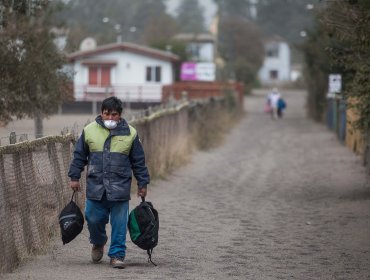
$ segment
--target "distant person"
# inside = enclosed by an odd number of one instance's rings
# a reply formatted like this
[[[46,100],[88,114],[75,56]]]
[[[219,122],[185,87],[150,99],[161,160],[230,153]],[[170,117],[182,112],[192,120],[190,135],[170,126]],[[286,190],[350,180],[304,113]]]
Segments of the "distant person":
[[[273,88],[271,91],[271,92],[268,93],[266,102],[269,107],[269,111],[272,119],[277,119],[278,117],[278,102],[281,97],[281,95],[277,88]]]
[[[102,259],[104,252],[104,246],[108,239],[106,232],[106,224],[110,222],[112,231],[109,251],[110,263],[113,268],[124,268],[124,261],[126,253],[126,237],[130,196],[132,172],[137,180],[138,189],[136,194],[141,197],[145,197],[147,193],[147,186],[149,182],[149,176],[145,161],[144,152],[136,130],[121,117],[122,111],[122,103],[117,97],[109,97],[103,101],[101,108],[101,114],[91,123],[84,128],[82,134],[78,140],[74,153],[74,157],[71,163],[68,175],[71,179],[70,186],[75,192],[80,190],[79,180],[84,167],[88,164],[87,175],[85,218],[87,222],[92,248],[91,256],[93,262],[97,263]]]
[[[282,118],[283,117],[283,113],[286,108],[286,103],[285,101],[281,96],[278,101],[277,108],[277,114],[278,118]]]

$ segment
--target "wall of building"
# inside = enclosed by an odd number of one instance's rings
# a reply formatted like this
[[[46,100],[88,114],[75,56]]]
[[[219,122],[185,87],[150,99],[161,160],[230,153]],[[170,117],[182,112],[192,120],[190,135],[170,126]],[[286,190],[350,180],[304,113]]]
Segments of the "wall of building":
[[[110,95],[113,91],[114,94],[122,99],[129,99],[133,101],[141,101],[160,102],[161,98],[161,89],[163,85],[171,84],[174,78],[173,75],[172,64],[171,62],[127,52],[117,51],[90,57],[85,60],[94,61],[114,61],[117,63],[111,69],[111,80],[112,88],[106,90],[106,95]],[[82,61],[76,61],[74,68],[75,75],[74,80],[74,96],[76,100],[85,100],[85,95],[86,87],[88,84],[88,67],[80,62]],[[161,66],[161,82],[156,82],[152,81],[148,82],[146,80],[146,67],[150,66]]]
[[[271,57],[267,56],[265,57],[263,65],[260,70],[258,75],[260,80],[262,84],[268,84],[275,83],[290,82],[290,49],[287,43],[280,42],[278,44],[279,48],[278,57]],[[270,78],[270,71],[274,71],[278,71],[278,76],[275,80]]]

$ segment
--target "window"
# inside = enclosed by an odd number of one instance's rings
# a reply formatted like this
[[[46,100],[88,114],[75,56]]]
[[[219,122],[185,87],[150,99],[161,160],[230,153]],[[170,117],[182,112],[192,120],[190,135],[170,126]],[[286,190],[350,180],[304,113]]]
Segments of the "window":
[[[110,69],[112,69],[108,66],[90,66],[89,69],[89,85],[102,86],[107,86],[111,85],[110,74]]]
[[[278,78],[278,71],[276,70],[270,70],[269,73],[270,79],[273,80],[277,80]]]
[[[277,43],[272,43],[268,45],[267,44],[266,51],[266,56],[269,57],[279,57],[279,44]]]
[[[161,67],[159,66],[147,66],[146,69],[146,81],[149,82],[161,82]]]
[[[152,81],[152,74],[151,76],[152,72],[151,67],[146,67],[146,81]]]
[[[198,61],[200,58],[200,45],[196,43],[191,43],[187,45],[186,51],[189,57],[193,60]]]
[[[161,80],[161,68],[160,66],[156,66],[155,69],[155,80],[156,82],[160,82]]]

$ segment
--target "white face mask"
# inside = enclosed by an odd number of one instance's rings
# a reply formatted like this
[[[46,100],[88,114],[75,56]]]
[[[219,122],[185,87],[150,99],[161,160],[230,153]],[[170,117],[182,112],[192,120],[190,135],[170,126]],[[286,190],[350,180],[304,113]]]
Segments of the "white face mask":
[[[104,126],[108,129],[113,129],[117,127],[117,122],[113,120],[104,120]]]

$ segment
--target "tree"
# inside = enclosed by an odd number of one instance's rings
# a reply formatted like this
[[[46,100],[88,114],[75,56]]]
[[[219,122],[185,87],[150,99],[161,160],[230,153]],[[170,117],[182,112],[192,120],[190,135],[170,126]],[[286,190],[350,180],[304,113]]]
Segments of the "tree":
[[[219,14],[220,18],[231,18],[229,17],[236,18],[252,20],[251,9],[251,5],[252,5],[250,0],[232,0],[234,1],[226,0],[214,0],[214,1],[218,6]]]
[[[178,15],[176,20],[181,31],[187,33],[200,33],[204,32],[205,28],[204,17],[204,8],[200,6],[197,0],[183,0],[177,10]]]
[[[349,101],[348,106],[353,108],[358,113],[359,119],[352,124],[366,134],[370,131],[370,68],[369,64],[370,58],[370,2],[366,0],[346,0],[331,2],[327,1],[317,14],[318,23],[313,33],[308,35],[309,40],[303,45],[303,49],[306,59],[307,78],[309,91],[309,106],[312,113],[313,104],[325,104],[325,98],[327,90],[328,76],[329,73],[340,73],[342,76],[343,87],[342,94],[343,99]],[[320,106],[318,112],[325,110]]]
[[[54,45],[49,23],[51,10],[48,9],[49,0],[36,0],[32,1],[26,0],[13,1],[1,0],[0,5],[3,12],[0,35],[0,74],[0,121],[9,122],[13,116],[20,119],[26,117],[34,118],[36,127],[35,133],[36,137],[42,136],[42,118],[56,112],[58,106],[65,99],[69,89],[69,78],[67,73],[62,71],[65,62],[64,58]]]
[[[116,41],[117,35],[121,35],[123,41],[129,41],[137,43],[146,44],[152,42],[154,37],[161,41],[165,37],[172,37],[176,32],[176,23],[174,19],[166,13],[166,7],[163,0],[111,0],[107,1],[95,0],[73,0],[68,3],[67,8],[64,12],[60,13],[53,18],[58,21],[64,21],[66,26],[70,29],[68,40],[68,50],[71,51],[78,49],[80,42],[87,37],[94,37],[99,44],[111,43]],[[103,18],[110,19],[105,24]]]
[[[323,26],[320,22],[317,22],[317,26],[314,31],[308,33],[306,42],[299,46],[304,55],[305,68],[304,69],[304,77],[308,92],[307,99],[307,111],[309,116],[316,121],[323,121],[326,108],[326,98],[328,86],[328,74],[330,73],[331,69],[329,57],[325,49],[330,45],[330,38],[325,33]]]
[[[370,2],[366,0],[348,0],[335,3],[329,2],[323,12],[319,15],[328,35],[335,44],[327,47],[328,54],[332,63],[341,73],[344,81],[343,93],[347,99],[349,98],[356,101],[348,104],[357,111],[359,118],[354,124],[358,128],[368,134],[370,130],[370,67],[369,63],[370,59]]]
[[[245,83],[247,90],[250,89],[255,80],[258,71],[262,65],[264,54],[264,46],[262,42],[262,36],[256,26],[252,22],[242,19],[227,18],[222,20],[220,23],[219,40],[219,52],[226,64],[221,74],[225,80],[236,79]]]
[[[283,38],[292,45],[298,43],[304,42],[304,33],[300,33],[303,31],[307,32],[313,27],[314,19],[312,0],[259,0],[257,6],[257,17],[256,22],[266,35],[278,35]],[[300,35],[303,34],[303,37]]]

